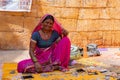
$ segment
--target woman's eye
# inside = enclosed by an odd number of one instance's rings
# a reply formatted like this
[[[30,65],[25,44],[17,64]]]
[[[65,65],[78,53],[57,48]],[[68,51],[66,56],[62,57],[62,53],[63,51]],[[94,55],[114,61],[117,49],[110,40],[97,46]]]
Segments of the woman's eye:
[[[48,24],[49,24],[49,22],[45,22]]]
[[[48,23],[51,25],[53,23]]]

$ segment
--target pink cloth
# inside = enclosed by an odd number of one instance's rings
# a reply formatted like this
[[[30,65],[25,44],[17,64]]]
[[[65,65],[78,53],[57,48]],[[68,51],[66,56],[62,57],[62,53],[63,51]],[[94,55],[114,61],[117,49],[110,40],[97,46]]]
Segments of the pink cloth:
[[[58,22],[54,17],[55,22],[54,20],[53,29],[56,30],[60,35],[62,30],[62,26],[61,26],[59,22],[58,24]],[[41,24],[43,20],[44,20],[47,15],[49,15],[51,14],[48,14],[44,15],[41,19],[39,23],[33,31],[33,32],[38,31],[42,28]]]
[[[56,44],[54,44],[50,47],[46,49],[41,49],[37,47],[36,48],[35,55],[39,62],[42,66],[42,71],[44,72],[51,71],[55,70],[53,68],[53,65],[57,64],[60,68],[60,70],[63,70],[68,69],[68,65],[70,58],[70,48],[71,44],[69,39],[67,38],[69,37],[64,37]],[[22,73],[27,72],[31,72],[35,73],[36,72],[35,70],[33,61],[31,59],[28,59],[21,61],[18,63],[18,67],[17,68],[18,72]],[[60,34],[61,34],[61,30],[62,30],[61,26],[56,20],[56,18],[53,26],[54,31],[55,30]],[[41,23],[48,14],[44,16],[43,17],[40,22],[34,30],[33,32],[37,31],[41,29]]]

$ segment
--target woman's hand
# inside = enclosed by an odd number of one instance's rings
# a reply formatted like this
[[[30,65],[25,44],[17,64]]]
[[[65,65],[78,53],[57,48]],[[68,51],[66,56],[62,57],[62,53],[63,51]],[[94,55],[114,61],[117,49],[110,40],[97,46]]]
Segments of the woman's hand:
[[[64,29],[62,29],[62,33],[63,37],[68,35],[68,31]]]
[[[35,70],[39,73],[43,72],[42,71],[42,67],[39,62],[35,62],[34,64],[35,66]]]

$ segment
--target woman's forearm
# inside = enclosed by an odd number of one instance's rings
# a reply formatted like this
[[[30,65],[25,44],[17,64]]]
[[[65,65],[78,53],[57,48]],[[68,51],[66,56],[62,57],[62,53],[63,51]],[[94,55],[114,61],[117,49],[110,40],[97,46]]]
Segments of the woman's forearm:
[[[33,62],[37,62],[38,61],[34,53],[36,45],[36,43],[32,41],[31,40],[30,45],[29,54]]]
[[[31,58],[33,62],[37,62],[38,61],[34,54],[34,50],[30,49],[29,52]]]
[[[42,72],[42,69],[40,64],[34,54],[34,49],[32,48],[31,47],[29,53],[34,64],[36,72],[38,72],[38,73]]]

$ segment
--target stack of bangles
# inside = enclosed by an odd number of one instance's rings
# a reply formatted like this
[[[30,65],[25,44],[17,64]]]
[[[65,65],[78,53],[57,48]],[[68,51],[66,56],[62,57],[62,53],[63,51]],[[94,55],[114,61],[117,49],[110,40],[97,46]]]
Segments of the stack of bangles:
[[[33,58],[33,62],[35,63],[39,61],[35,58]]]

